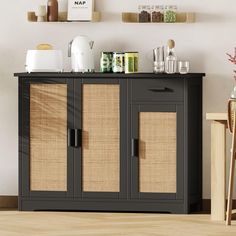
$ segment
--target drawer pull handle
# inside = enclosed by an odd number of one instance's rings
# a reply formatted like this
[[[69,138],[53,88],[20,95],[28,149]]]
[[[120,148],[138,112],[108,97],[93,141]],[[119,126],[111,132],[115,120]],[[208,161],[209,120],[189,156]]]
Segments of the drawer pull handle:
[[[134,157],[139,157],[139,140],[137,139],[132,139],[131,144],[131,156]]]
[[[160,87],[156,88],[150,88],[147,90],[154,92],[174,92],[173,89],[172,89],[165,87]]]

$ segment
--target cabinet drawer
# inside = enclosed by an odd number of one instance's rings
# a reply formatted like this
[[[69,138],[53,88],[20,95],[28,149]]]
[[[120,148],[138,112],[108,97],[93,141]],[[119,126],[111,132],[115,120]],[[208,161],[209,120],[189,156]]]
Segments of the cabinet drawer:
[[[172,80],[164,79],[145,79],[143,80],[132,80],[131,82],[132,94],[132,100],[139,101],[182,101],[184,97],[184,80],[176,79],[170,79]]]

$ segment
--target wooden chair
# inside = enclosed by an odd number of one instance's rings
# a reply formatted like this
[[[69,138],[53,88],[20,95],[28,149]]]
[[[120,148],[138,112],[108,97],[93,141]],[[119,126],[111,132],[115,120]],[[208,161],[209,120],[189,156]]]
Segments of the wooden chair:
[[[232,200],[233,196],[234,176],[235,169],[236,153],[236,99],[230,99],[228,103],[228,126],[229,130],[232,134],[232,139],[231,154],[230,167],[228,195],[227,212],[226,221],[226,225],[231,225],[232,211]]]

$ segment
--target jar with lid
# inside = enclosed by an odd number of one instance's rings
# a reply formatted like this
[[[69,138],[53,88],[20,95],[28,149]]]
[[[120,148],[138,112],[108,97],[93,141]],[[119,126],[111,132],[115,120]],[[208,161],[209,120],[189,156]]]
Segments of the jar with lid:
[[[140,5],[139,8],[139,22],[144,22],[142,23],[151,22],[151,11],[150,6],[146,5]]]
[[[113,73],[124,73],[125,71],[125,60],[124,53],[122,52],[113,52],[112,68]]]
[[[113,52],[103,52],[101,53],[100,66],[100,72],[105,73],[111,73],[113,72],[112,67],[113,56]]]
[[[164,6],[162,5],[155,5],[157,6],[153,6],[152,9],[151,16],[152,14],[152,22],[163,22],[164,20]]]
[[[58,21],[58,1],[56,0],[48,0],[47,5],[47,21],[54,22],[54,21]]]
[[[165,6],[164,17],[164,22],[167,23],[174,23],[176,22],[177,14],[177,6],[175,5],[167,5],[169,6]]]

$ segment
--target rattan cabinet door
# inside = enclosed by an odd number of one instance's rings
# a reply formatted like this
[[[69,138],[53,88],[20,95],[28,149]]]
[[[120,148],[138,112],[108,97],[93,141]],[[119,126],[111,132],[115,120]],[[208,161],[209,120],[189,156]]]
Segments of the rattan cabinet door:
[[[73,83],[69,80],[52,80],[28,81],[23,84],[23,105],[24,109],[22,115],[23,133],[23,141],[24,143],[22,173],[21,171],[23,190],[23,194],[38,197],[44,196],[51,197],[59,196],[62,197],[72,196],[73,190],[73,156],[71,151],[71,147],[68,147],[68,128],[73,126],[72,114],[73,112]]]
[[[117,199],[124,198],[126,193],[127,157],[126,147],[127,115],[122,109],[126,110],[127,102],[125,103],[127,86],[125,86],[126,81],[111,79],[86,79],[82,82],[76,81],[76,93],[81,90],[80,103],[75,107],[80,107],[77,117],[76,126],[80,127],[82,135],[82,145],[80,151],[78,148],[75,152],[75,164],[77,180],[78,184],[76,184],[75,194],[79,197],[86,198],[106,198],[108,199],[113,198]]]
[[[143,199],[181,199],[183,196],[183,105],[164,105],[156,104],[154,105],[134,105],[132,112],[133,121],[132,130],[131,154],[132,162],[132,198]]]

